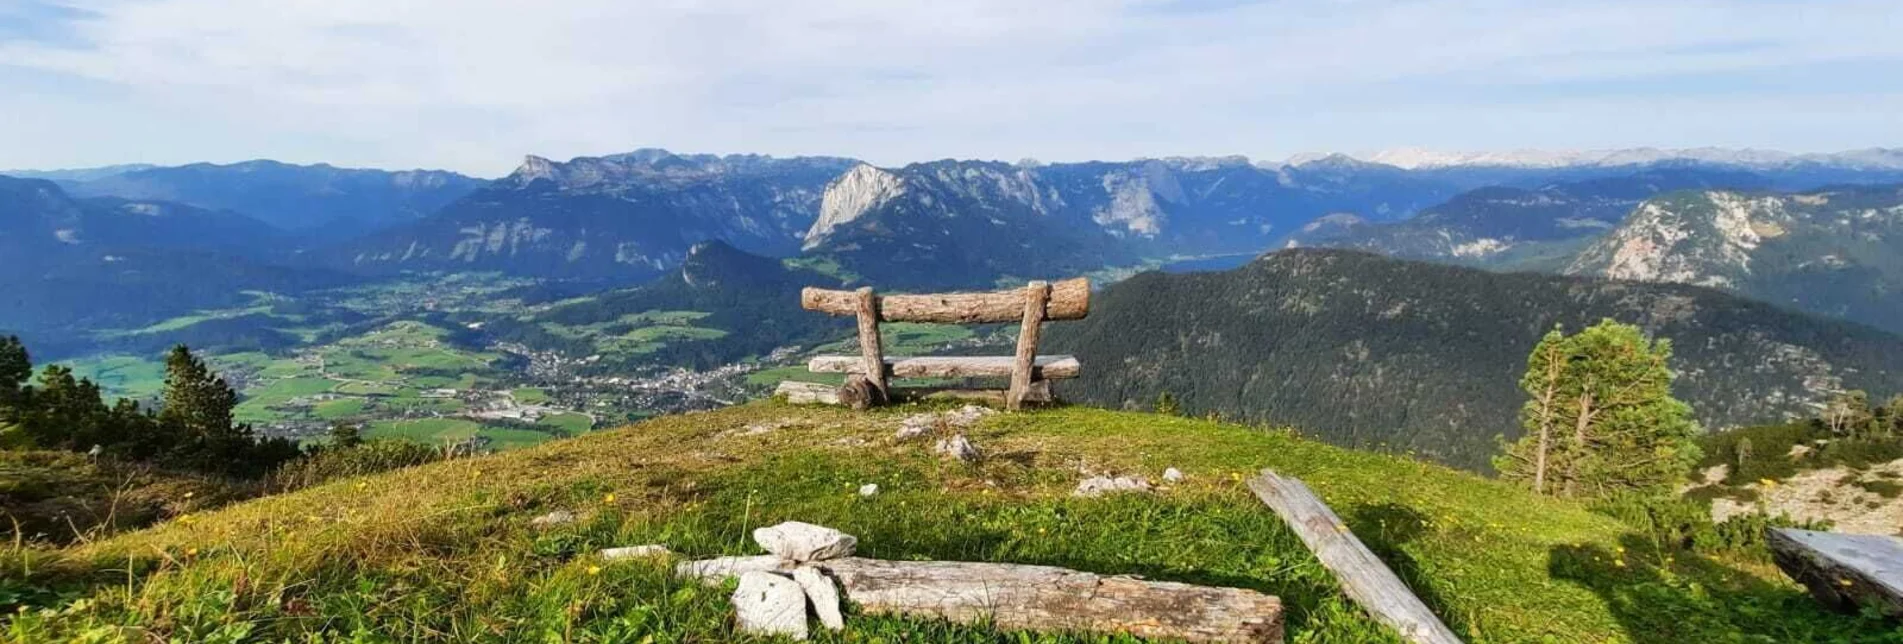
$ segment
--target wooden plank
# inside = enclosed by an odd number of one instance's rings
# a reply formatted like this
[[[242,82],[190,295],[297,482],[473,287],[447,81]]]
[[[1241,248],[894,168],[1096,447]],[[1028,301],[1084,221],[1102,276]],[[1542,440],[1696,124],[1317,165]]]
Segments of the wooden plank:
[[[1430,611],[1407,586],[1352,534],[1335,513],[1299,480],[1280,476],[1265,468],[1260,475],[1248,481],[1248,486],[1262,501],[1278,513],[1325,567],[1333,572],[1344,592],[1378,621],[1393,628],[1408,641],[1420,644],[1458,644],[1461,640]]]
[[[932,357],[888,357],[884,360],[887,372],[893,377],[910,378],[1011,377],[1016,359],[1012,356],[936,356]],[[1074,355],[1047,355],[1034,358],[1033,379],[1061,379],[1077,377],[1082,369]],[[859,357],[837,356],[819,356],[811,359],[808,364],[809,371],[816,373],[863,373],[865,362]]]
[[[1279,598],[1248,589],[1212,587],[1102,575],[1054,567],[996,563],[932,561],[893,561],[850,557],[810,563],[838,581],[846,597],[867,614],[891,614],[939,619],[971,624],[988,624],[1004,630],[1069,631],[1130,634],[1138,637],[1221,643],[1281,642],[1283,638],[1283,609]],[[773,555],[684,562],[675,567],[678,575],[717,584],[744,572],[784,570],[786,564]]]
[[[890,388],[889,395],[891,401],[950,400],[981,403],[1002,408],[1006,402],[1006,391],[994,389],[975,389],[940,387],[905,387],[895,386]],[[837,405],[846,404],[840,394],[840,387],[826,384],[794,381],[781,381],[776,388],[772,396],[783,398],[790,404],[820,404]],[[1051,403],[1054,399],[1047,379],[1033,382],[1022,399],[1021,403]]]
[[[879,295],[876,307],[881,321],[935,322],[964,324],[1017,322],[1024,316],[1025,288],[1004,291],[973,293]],[[1089,281],[1083,277],[1053,283],[1044,314],[1046,320],[1077,320],[1087,316],[1090,294]],[[802,308],[834,315],[857,315],[859,292],[808,287],[801,291]]]
[[[885,399],[887,392],[887,380],[885,372],[879,367],[884,364],[879,326],[878,300],[872,288],[864,287],[856,291],[855,312],[863,364],[859,373],[863,374],[871,390],[868,404],[877,404]]]
[[[1873,605],[1889,616],[1903,616],[1903,540],[1888,536],[1843,534],[1774,527],[1767,532],[1767,540],[1775,562],[1787,575],[1807,588],[1816,599],[1827,605],[1847,610],[1856,610],[1865,605]]]
[[[1010,384],[1007,393],[1005,408],[1010,411],[1018,410],[1033,379],[1032,374],[1040,330],[1043,322],[1047,303],[1051,294],[1050,283],[1042,281],[1031,281],[1024,290],[1024,304]]]

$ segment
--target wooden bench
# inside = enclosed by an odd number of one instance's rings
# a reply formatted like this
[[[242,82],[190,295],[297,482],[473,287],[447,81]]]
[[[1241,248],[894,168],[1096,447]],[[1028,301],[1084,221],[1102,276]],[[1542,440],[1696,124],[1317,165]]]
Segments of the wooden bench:
[[[1027,402],[1049,402],[1049,380],[1078,377],[1081,367],[1073,356],[1035,354],[1042,322],[1081,319],[1087,316],[1090,292],[1088,279],[1077,278],[1055,282],[1033,281],[1021,289],[975,293],[877,295],[870,286],[851,291],[807,287],[800,294],[803,309],[856,318],[861,356],[815,356],[807,367],[814,373],[849,373],[847,383],[838,389],[838,400],[857,406],[893,399],[891,378],[967,378],[1006,377],[1011,381],[1003,397],[1005,408],[1015,410]],[[879,323],[899,321],[968,324],[1017,322],[1021,325],[1015,355],[1003,356],[887,358],[882,351]]]

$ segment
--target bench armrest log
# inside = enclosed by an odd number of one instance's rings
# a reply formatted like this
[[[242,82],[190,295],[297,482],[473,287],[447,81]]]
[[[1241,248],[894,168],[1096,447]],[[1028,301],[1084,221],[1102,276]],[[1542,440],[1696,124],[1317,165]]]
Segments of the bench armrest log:
[[[1460,644],[1461,640],[1413,594],[1411,590],[1352,533],[1332,510],[1301,481],[1265,470],[1246,484],[1262,501],[1276,512],[1335,577],[1344,592],[1378,621],[1396,630],[1405,640],[1418,644]]]
[[[991,292],[928,294],[900,294],[876,296],[879,321],[936,322],[966,324],[1020,322],[1025,316],[1026,288]],[[1087,278],[1074,278],[1052,283],[1043,318],[1050,321],[1083,319],[1088,313],[1090,290]],[[859,292],[808,287],[801,291],[801,304],[804,309],[840,316],[855,315],[859,308]]]
[[[894,561],[849,557],[811,563],[838,581],[846,597],[868,614],[889,614],[942,619],[962,623],[988,623],[1004,630],[1071,631],[1130,634],[1140,637],[1228,643],[1282,642],[1283,612],[1279,598],[1248,589],[1212,587],[1097,574],[1047,566],[973,562],[927,561]],[[676,567],[676,575],[715,584],[745,572],[779,570],[783,565],[778,557],[770,555],[683,562]]]

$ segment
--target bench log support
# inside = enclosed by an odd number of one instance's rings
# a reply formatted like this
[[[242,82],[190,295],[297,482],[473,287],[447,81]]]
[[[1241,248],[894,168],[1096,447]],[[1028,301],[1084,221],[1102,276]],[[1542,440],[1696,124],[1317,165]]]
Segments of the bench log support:
[[[870,390],[868,404],[879,404],[887,398],[888,390],[879,327],[878,301],[873,289],[869,287],[858,288],[855,309],[860,347],[864,363],[863,372]]]
[[[1010,383],[1006,398],[1006,410],[1011,411],[1019,410],[1032,381],[1034,361],[1041,327],[1046,311],[1046,306],[1051,293],[1051,284],[1043,281],[1032,281],[1024,290],[1025,298],[1020,331]]]

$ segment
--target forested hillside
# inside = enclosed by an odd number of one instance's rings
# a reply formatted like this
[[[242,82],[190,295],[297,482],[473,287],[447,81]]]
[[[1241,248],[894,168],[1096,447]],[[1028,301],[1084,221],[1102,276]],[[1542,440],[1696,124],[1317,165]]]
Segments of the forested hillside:
[[[1484,468],[1499,436],[1517,437],[1517,414],[1523,399],[1517,385],[1529,349],[1556,324],[1572,331],[1607,318],[1638,325],[1654,336],[1674,341],[1675,394],[1693,406],[1696,418],[1708,428],[1720,428],[1808,413],[1809,406],[1839,388],[1897,391],[1903,383],[1903,338],[1863,326],[1799,314],[1709,289],[1481,270],[1394,260],[1348,250],[1292,250],[1273,253],[1232,272],[1173,275],[1148,272],[1104,290],[1086,321],[1051,326],[1051,350],[1077,354],[1085,366],[1082,379],[1062,386],[1062,395],[1100,406],[1150,408],[1164,392],[1178,399],[1184,412],[1295,425],[1337,444],[1391,447],[1469,468]]]

